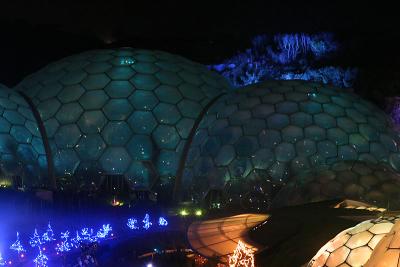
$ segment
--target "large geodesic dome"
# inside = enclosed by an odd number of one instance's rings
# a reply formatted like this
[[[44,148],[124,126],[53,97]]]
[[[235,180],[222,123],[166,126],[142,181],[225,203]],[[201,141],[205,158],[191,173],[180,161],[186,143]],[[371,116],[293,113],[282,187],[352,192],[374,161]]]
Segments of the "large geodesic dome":
[[[47,66],[23,80],[15,89],[28,95],[39,114],[44,126],[47,140],[50,144],[55,177],[72,176],[80,180],[80,184],[95,181],[100,174],[125,175],[132,184],[150,189],[158,184],[164,185],[173,184],[181,155],[191,131],[204,108],[229,88],[229,84],[220,76],[210,71],[205,67],[182,57],[159,51],[136,50],[129,48],[89,51],[62,59]]]
[[[47,183],[47,163],[45,151],[38,125],[31,108],[22,95],[0,84],[0,176],[11,178],[18,176],[22,179],[23,185],[32,187],[41,186]]]
[[[267,194],[268,183],[275,185],[287,183],[288,177],[321,165],[330,165],[338,161],[357,160],[374,163],[382,162],[391,165],[395,170],[400,171],[399,134],[392,130],[390,118],[374,105],[347,90],[303,81],[268,81],[242,88],[219,98],[203,118],[196,132],[189,151],[183,178],[183,192],[187,192],[186,197],[201,199],[212,189],[224,190],[231,202],[234,195],[240,198],[247,196],[252,200],[254,194]]]

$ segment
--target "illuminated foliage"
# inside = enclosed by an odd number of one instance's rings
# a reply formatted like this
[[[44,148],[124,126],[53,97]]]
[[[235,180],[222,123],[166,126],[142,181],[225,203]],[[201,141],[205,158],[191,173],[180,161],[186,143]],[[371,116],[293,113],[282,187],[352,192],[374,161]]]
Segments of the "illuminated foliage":
[[[251,48],[242,53],[240,53],[220,64],[211,65],[210,68],[215,70],[229,79],[234,85],[238,87],[272,79],[277,80],[291,80],[296,79],[333,84],[340,87],[350,87],[354,81],[357,74],[357,70],[352,68],[344,68],[332,66],[317,67],[316,65],[321,66],[321,62],[326,59],[331,57],[339,50],[339,45],[335,40],[333,34],[327,33],[313,34],[313,35],[302,33],[294,33],[292,34],[279,34],[272,36],[263,35],[257,36],[253,39]]]

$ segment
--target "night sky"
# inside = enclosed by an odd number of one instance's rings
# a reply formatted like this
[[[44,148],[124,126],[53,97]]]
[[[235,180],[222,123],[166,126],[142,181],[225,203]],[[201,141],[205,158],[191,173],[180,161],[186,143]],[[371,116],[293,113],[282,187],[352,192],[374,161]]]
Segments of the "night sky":
[[[270,34],[288,32],[304,32],[313,33],[323,31],[334,32],[344,48],[334,63],[340,66],[355,66],[362,70],[356,91],[372,99],[377,97],[384,92],[386,96],[399,94],[400,60],[399,46],[400,34],[398,27],[398,9],[388,4],[372,5],[365,2],[349,3],[334,1],[242,1],[238,0],[224,1],[138,1],[131,0],[95,1],[62,1],[40,0],[32,1],[14,0],[1,3],[0,12],[0,82],[10,86],[14,85],[24,77],[50,62],[71,54],[95,48],[130,46],[137,48],[157,49],[179,54],[204,64],[216,63],[250,46],[251,38],[258,34]]]

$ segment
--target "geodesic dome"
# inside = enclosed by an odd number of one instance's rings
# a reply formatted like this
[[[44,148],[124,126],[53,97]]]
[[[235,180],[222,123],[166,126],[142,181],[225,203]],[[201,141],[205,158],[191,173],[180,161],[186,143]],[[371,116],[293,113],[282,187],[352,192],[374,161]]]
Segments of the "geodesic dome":
[[[169,184],[173,182],[178,167],[180,156],[193,126],[204,108],[216,97],[229,88],[228,83],[220,76],[208,70],[204,66],[178,56],[159,51],[137,50],[129,48],[95,50],[68,57],[53,63],[24,79],[15,89],[24,93],[31,99],[44,124],[46,135],[51,148],[55,176],[77,176],[83,184],[94,180],[101,174],[124,174],[132,183],[142,187],[151,188],[161,179],[161,184]]]
[[[264,193],[264,189],[250,183],[261,180],[278,184],[284,184],[290,176],[320,165],[330,165],[338,161],[351,160],[358,160],[375,163],[382,162],[389,164],[396,170],[400,170],[399,134],[392,130],[390,118],[374,105],[347,90],[303,81],[268,81],[243,88],[219,98],[212,106],[202,120],[196,132],[189,151],[183,178],[183,192],[187,192],[186,198],[196,196],[199,200],[211,189],[240,192],[234,196],[228,194],[230,199],[255,192]]]
[[[29,104],[25,100],[22,95],[0,84],[0,175],[8,177],[18,176],[22,178],[24,185],[29,186],[40,186],[47,182],[47,163],[46,156],[38,125]]]
[[[365,267],[399,267],[400,265],[400,223],[396,222],[389,233],[384,236],[379,243],[375,248],[372,253],[369,260],[365,265]]]
[[[322,247],[309,263],[307,267],[357,267],[362,266],[367,262],[376,246],[386,234],[390,232],[396,222],[400,220],[400,216],[383,216],[377,219],[365,221],[351,228],[344,230]]]
[[[393,210],[398,210],[400,207],[400,174],[396,172],[389,166],[359,161],[346,161],[334,163],[333,165],[327,165],[303,172],[290,178],[289,182],[282,188],[274,199],[273,207],[279,207],[302,204],[338,198],[343,198],[366,202],[376,206]]]

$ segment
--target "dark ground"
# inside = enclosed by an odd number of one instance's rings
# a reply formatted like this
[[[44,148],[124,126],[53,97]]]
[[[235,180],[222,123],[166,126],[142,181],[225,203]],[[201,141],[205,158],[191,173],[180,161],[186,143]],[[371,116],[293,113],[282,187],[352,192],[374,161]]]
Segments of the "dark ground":
[[[400,33],[397,28],[397,9],[388,3],[371,5],[365,2],[315,1],[242,1],[238,0],[224,1],[153,1],[115,0],[111,2],[89,1],[53,1],[45,0],[31,1],[15,0],[13,1],[2,1],[0,9],[0,82],[12,87],[24,77],[50,62],[71,54],[90,49],[111,47],[130,46],[140,48],[157,49],[179,54],[204,64],[217,63],[250,46],[250,39],[257,34],[272,34],[286,32],[306,32],[313,33],[323,31],[332,31],[343,45],[343,52],[332,63],[341,66],[358,67],[361,71],[359,80],[355,86],[356,91],[381,105],[385,96],[399,95],[400,91],[399,75],[400,71],[400,55],[399,51]]]

